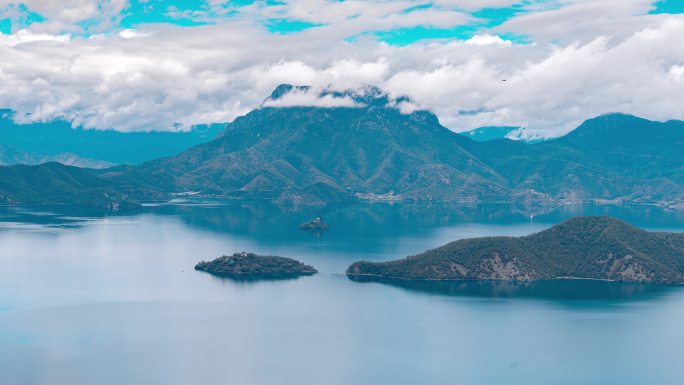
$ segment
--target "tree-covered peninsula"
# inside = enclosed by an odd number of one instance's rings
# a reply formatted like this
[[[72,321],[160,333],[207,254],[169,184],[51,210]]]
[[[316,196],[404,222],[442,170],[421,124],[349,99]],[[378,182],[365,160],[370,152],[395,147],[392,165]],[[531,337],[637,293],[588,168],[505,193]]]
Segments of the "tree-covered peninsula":
[[[351,277],[415,280],[490,280],[527,281],[566,278],[612,280],[616,281],[684,284],[684,234],[647,232],[615,219],[607,217],[576,217],[538,233],[522,237],[490,237],[459,240],[417,255],[394,261],[376,263],[363,261],[355,263],[348,268],[347,275]]]

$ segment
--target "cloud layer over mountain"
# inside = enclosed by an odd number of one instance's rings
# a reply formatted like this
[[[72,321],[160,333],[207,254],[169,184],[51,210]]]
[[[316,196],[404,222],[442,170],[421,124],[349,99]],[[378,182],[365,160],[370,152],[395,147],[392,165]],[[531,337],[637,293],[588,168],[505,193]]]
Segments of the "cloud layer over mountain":
[[[139,22],[128,29],[125,20],[132,5],[124,1],[73,0],[69,2],[26,1],[22,7],[0,2],[0,17],[14,22],[11,33],[0,34],[0,106],[18,110],[17,119],[32,120],[68,119],[87,127],[132,130],[177,130],[198,123],[228,121],[260,105],[276,85],[286,83],[344,90],[372,83],[394,96],[407,95],[421,108],[433,110],[444,124],[457,132],[485,125],[525,126],[529,135],[553,136],[569,130],[588,117],[619,110],[657,120],[684,119],[684,16],[664,13],[655,14],[652,0],[573,0],[536,2],[447,0],[429,2],[294,1],[273,5],[257,1],[239,8],[213,0],[194,10],[166,7],[165,17],[193,24]],[[482,23],[483,11],[490,7],[511,7],[513,13],[496,23]],[[290,105],[338,105],[340,100],[315,100],[309,94],[278,102]],[[19,25],[19,17],[28,10],[40,15],[42,21]],[[384,37],[413,36],[420,31],[422,37],[399,42]],[[462,36],[459,29],[475,25],[470,34]],[[297,23],[293,30],[284,30],[283,23]],[[442,31],[452,31],[453,37],[443,36]]]

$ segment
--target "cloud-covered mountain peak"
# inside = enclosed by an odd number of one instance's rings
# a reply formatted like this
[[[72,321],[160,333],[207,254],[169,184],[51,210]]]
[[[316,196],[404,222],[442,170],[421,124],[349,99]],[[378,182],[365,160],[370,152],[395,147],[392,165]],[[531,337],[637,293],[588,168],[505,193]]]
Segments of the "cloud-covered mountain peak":
[[[271,94],[266,100],[265,102],[269,100],[275,101],[281,99],[288,94],[292,92],[308,92],[311,86],[296,86],[289,84],[280,84],[275,88]]]
[[[268,107],[354,107],[360,108],[365,107],[383,107],[402,108],[411,112],[417,109],[411,99],[406,96],[393,97],[378,87],[371,85],[366,85],[354,88],[344,89],[336,89],[332,87],[315,87],[304,85],[281,84],[275,88],[271,94],[261,106]],[[409,103],[413,108],[406,109]]]

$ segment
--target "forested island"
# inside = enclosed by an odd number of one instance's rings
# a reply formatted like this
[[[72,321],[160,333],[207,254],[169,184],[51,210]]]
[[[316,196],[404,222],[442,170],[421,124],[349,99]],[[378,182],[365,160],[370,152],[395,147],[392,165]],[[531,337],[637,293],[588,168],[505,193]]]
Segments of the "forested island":
[[[318,217],[314,219],[301,224],[300,223],[299,229],[301,230],[305,230],[315,232],[320,232],[325,231],[329,229],[329,225],[323,221],[320,217]]]
[[[202,271],[218,276],[230,278],[243,279],[274,279],[295,278],[301,276],[306,276],[316,274],[317,270],[311,266],[302,263],[296,260],[288,258],[275,256],[260,256],[253,253],[242,252],[227,256],[223,256],[209,262],[202,261],[195,266],[195,270]]]
[[[346,270],[349,278],[419,280],[483,280],[528,281],[569,278],[607,280],[634,282],[684,284],[684,234],[647,232],[615,219],[607,217],[576,217],[538,233],[522,237],[490,237],[459,240],[426,252],[395,261],[377,263],[364,261],[354,263]]]

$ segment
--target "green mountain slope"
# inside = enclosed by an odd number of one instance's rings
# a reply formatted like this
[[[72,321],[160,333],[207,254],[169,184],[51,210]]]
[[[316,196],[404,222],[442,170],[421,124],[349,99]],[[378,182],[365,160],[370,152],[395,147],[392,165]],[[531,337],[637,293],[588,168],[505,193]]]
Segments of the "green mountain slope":
[[[282,203],[319,204],[365,200],[450,202],[469,205],[497,202],[513,203],[527,208],[546,207],[569,203],[616,202],[655,204],[672,207],[684,205],[684,123],[677,121],[661,123],[619,114],[605,115],[588,121],[565,137],[534,144],[502,139],[478,142],[453,132],[440,125],[436,116],[426,110],[403,114],[396,105],[408,99],[391,100],[378,89],[369,88],[362,92],[326,92],[322,97],[346,97],[356,103],[357,107],[274,107],[292,92],[303,92],[308,88],[283,85],[277,88],[263,106],[225,126],[225,130],[214,140],[197,145],[177,155],[150,161],[137,166],[121,166],[88,173],[115,186],[128,186],[131,196],[148,197],[151,191],[170,193],[188,193],[234,199],[267,199]],[[120,139],[110,142],[110,149],[120,152]],[[137,149],[134,141],[126,144],[127,151]],[[31,200],[15,194],[11,197],[16,201]],[[47,140],[38,134],[35,141]],[[5,157],[18,156],[6,151]]]
[[[149,162],[138,167],[115,169],[105,176],[121,180],[150,183],[159,188],[177,191],[193,191],[233,198],[260,198],[303,203],[322,203],[355,199],[386,199],[456,201],[465,202],[496,199],[506,193],[505,180],[467,151],[462,145],[469,140],[441,126],[433,114],[421,110],[405,116],[395,108],[389,108],[378,95],[364,108],[266,107],[255,110],[229,124],[223,136],[211,142],[197,146],[177,156]]]
[[[139,207],[138,200],[153,200],[166,198],[165,194],[136,187],[125,185],[101,178],[93,174],[88,170],[56,163],[47,163],[35,166],[20,165],[14,166],[0,166],[0,204],[16,205],[21,204],[42,204],[84,206],[109,211],[123,211]]]
[[[664,123],[654,122],[622,114],[612,114],[589,120],[564,137],[535,144],[528,144],[506,140],[499,140],[483,143],[471,143],[468,150],[499,174],[505,177],[514,194],[532,195],[536,200],[559,203],[577,203],[606,200],[638,203],[679,204],[684,200],[684,123],[676,121]]]
[[[671,121],[663,123],[655,122],[629,115],[619,114],[612,114],[588,120],[575,130],[563,137],[555,141],[557,145],[582,149],[584,156],[588,158],[598,166],[610,171],[627,177],[648,178],[674,177],[675,181],[682,182],[684,166],[684,122],[678,121]]]
[[[491,237],[460,240],[406,259],[382,263],[358,262],[349,267],[346,274],[354,276],[415,280],[498,280],[525,281],[564,278],[600,279],[639,282],[684,283],[684,234],[652,233],[641,230],[618,220],[606,217],[577,217],[546,230],[526,237]]]
[[[366,93],[337,94],[352,97],[361,107],[262,107],[228,124],[224,134],[215,140],[192,148],[176,156],[155,160],[136,167],[119,167],[104,173],[103,177],[171,192],[189,192],[231,198],[269,199],[284,202],[319,204],[356,200],[446,201],[473,204],[485,202],[513,202],[528,206],[607,201],[676,205],[684,203],[684,171],[682,143],[684,123],[675,121],[664,123],[652,122],[626,115],[606,115],[589,121],[564,138],[531,144],[504,139],[476,142],[442,127],[433,113],[425,111],[403,114],[378,89],[369,89]],[[280,86],[268,100],[276,100],[299,88]]]

